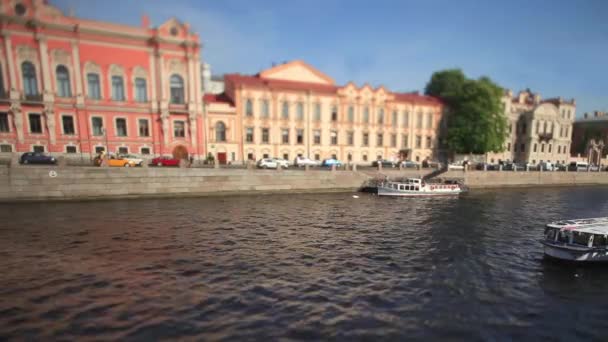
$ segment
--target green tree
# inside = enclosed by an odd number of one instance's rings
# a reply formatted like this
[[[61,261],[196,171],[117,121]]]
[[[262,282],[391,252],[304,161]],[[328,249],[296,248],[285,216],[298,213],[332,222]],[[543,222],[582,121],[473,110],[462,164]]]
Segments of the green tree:
[[[487,77],[482,77],[476,80],[467,78],[460,69],[450,69],[434,73],[426,87],[425,93],[442,99],[447,107],[447,134],[445,138],[448,148],[457,153],[472,153],[479,154],[502,151],[504,147],[504,142],[507,135],[507,122],[501,100],[503,89]]]

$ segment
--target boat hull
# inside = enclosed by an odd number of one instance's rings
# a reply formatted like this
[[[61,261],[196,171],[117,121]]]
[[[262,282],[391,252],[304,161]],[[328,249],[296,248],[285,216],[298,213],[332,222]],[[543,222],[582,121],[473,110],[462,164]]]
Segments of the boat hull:
[[[608,250],[595,248],[585,248],[571,247],[563,245],[556,245],[542,241],[544,248],[544,254],[549,257],[562,260],[581,262],[608,262]]]
[[[378,187],[378,196],[385,196],[408,197],[417,197],[440,196],[454,196],[458,195],[463,192],[462,190],[442,191],[416,191],[398,190],[381,187]]]

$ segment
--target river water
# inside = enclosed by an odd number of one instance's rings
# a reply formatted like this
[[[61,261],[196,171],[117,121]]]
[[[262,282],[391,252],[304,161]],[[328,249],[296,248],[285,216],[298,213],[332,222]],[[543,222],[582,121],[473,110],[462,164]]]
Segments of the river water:
[[[381,198],[367,194],[314,194],[30,204],[0,205],[0,339],[53,340],[57,339],[136,340],[180,339],[233,340],[306,339],[310,340],[397,339],[535,340],[553,337],[560,340],[606,340],[608,308],[608,267],[569,265],[544,259],[538,242],[546,222],[561,218],[608,216],[608,187],[478,191],[456,198],[411,199]]]

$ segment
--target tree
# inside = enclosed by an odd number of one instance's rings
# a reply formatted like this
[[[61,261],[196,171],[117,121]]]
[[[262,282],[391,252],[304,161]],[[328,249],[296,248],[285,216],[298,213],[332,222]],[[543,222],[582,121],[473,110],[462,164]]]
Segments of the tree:
[[[434,73],[426,87],[425,93],[442,99],[447,106],[448,111],[446,144],[451,150],[458,153],[472,153],[479,154],[502,151],[504,147],[504,142],[507,135],[507,122],[501,100],[503,89],[487,77],[482,77],[476,80],[467,78],[460,69],[450,69]]]

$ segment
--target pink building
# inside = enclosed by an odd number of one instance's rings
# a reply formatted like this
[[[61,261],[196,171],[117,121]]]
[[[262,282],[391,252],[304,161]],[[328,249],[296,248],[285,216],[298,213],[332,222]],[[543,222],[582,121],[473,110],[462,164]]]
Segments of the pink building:
[[[11,152],[42,151],[86,160],[107,146],[110,152],[150,155],[189,155],[196,158],[205,154],[203,140],[202,99],[200,69],[200,41],[197,34],[190,32],[189,25],[172,19],[155,28],[151,28],[147,17],[143,17],[141,28],[83,19],[67,16],[44,0],[0,0],[0,154],[6,155]]]

